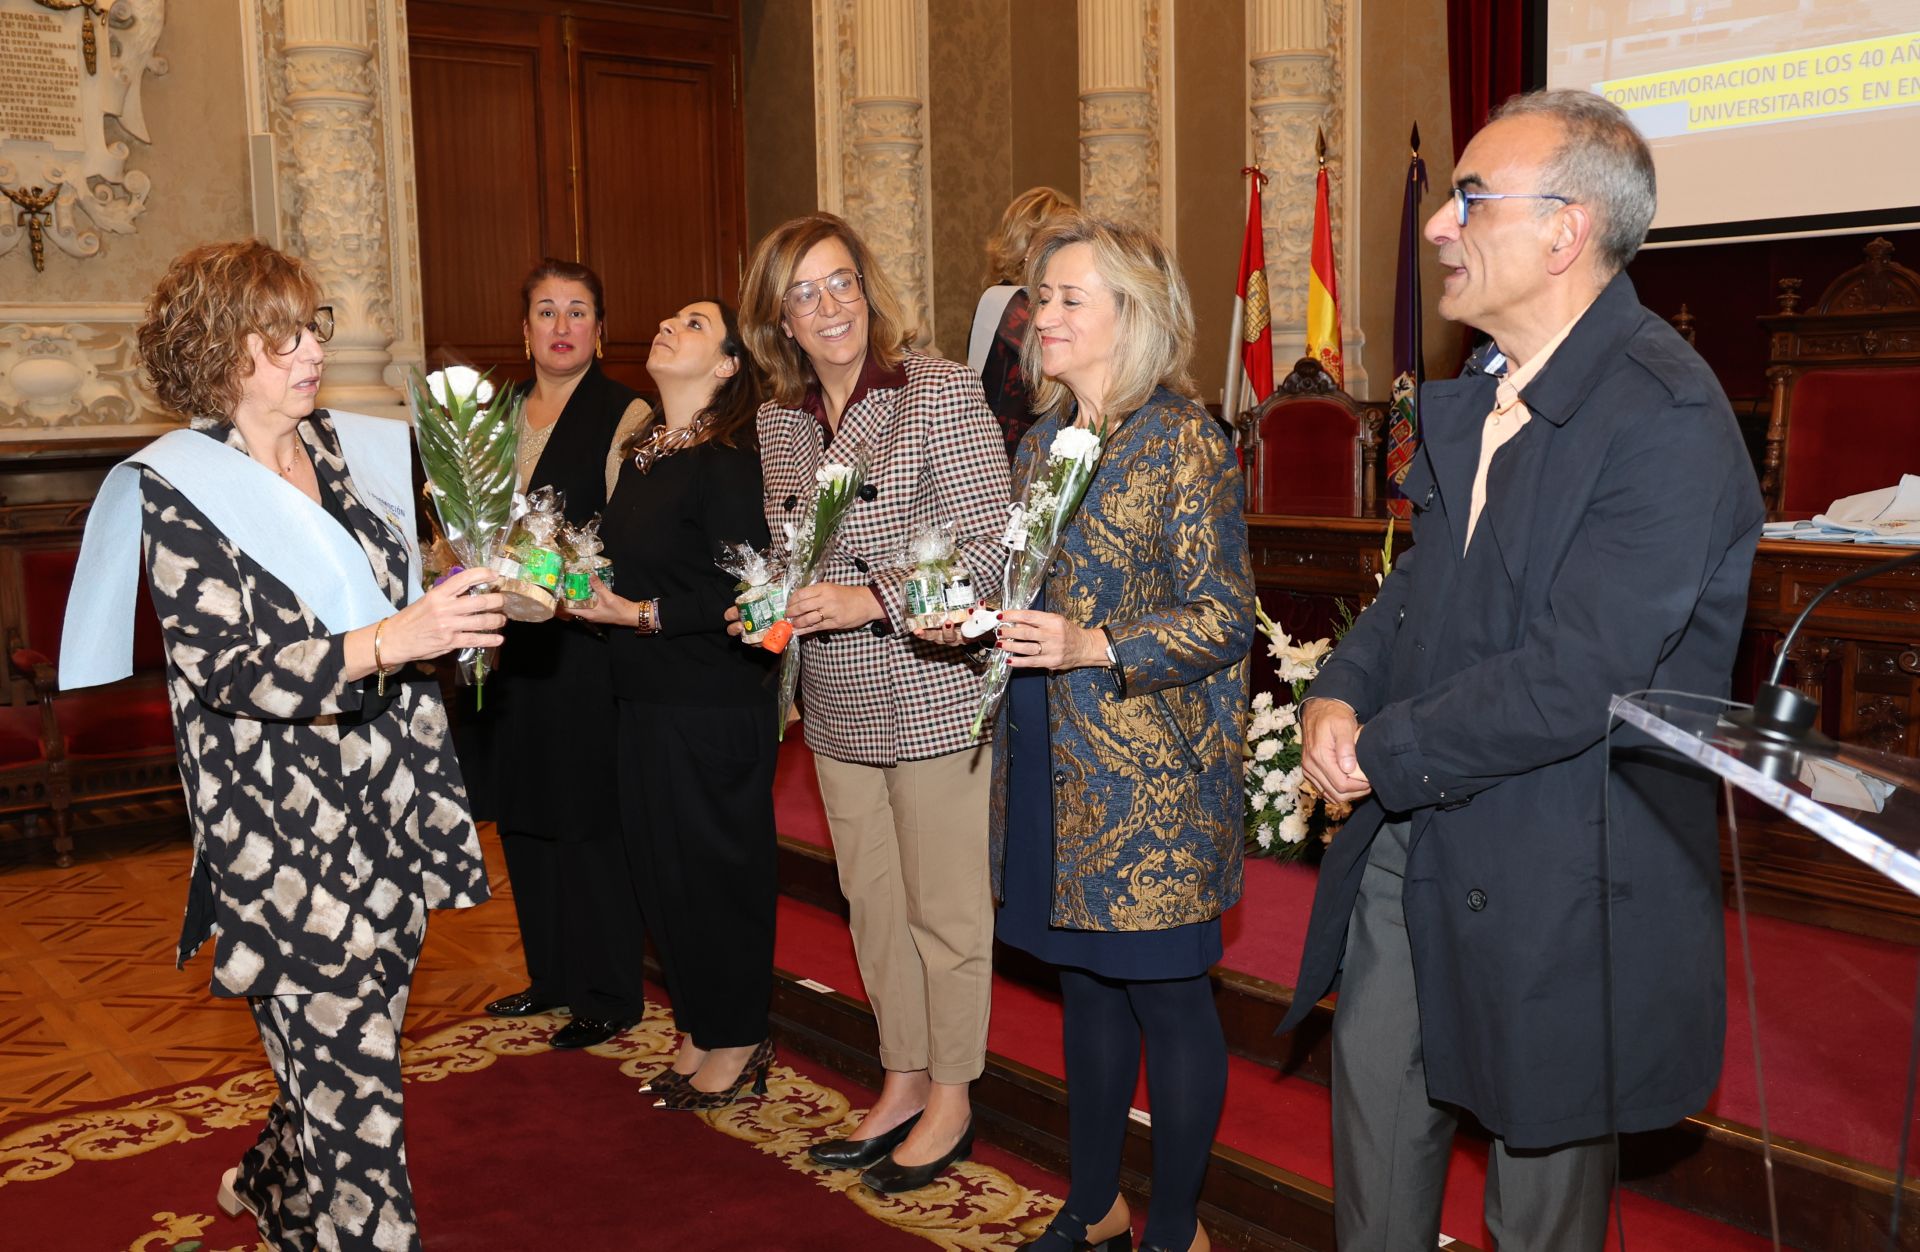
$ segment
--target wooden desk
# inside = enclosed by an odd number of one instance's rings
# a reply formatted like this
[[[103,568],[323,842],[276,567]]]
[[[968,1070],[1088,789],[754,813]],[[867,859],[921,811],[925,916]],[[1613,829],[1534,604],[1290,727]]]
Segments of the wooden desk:
[[[1828,597],[1809,620],[1790,657],[1791,681],[1820,700],[1825,731],[1836,738],[1906,755],[1920,755],[1920,567],[1871,578]],[[1739,811],[1749,903],[1767,914],[1920,944],[1920,902],[1814,836],[1743,806]],[[1356,607],[1374,594],[1387,518],[1336,502],[1308,502],[1296,513],[1247,517],[1254,576],[1270,612],[1314,623],[1300,629],[1311,636],[1330,615],[1334,599]],[[1734,676],[1735,698],[1747,698],[1769,670],[1783,634],[1814,594],[1841,575],[1900,554],[1900,548],[1763,540],[1756,555],[1742,645]],[[1396,526],[1395,551],[1411,547],[1411,531],[1403,522]]]

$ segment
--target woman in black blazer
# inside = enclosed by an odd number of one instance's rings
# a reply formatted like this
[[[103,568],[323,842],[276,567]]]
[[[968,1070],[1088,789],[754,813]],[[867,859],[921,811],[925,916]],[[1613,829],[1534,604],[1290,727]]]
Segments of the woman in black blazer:
[[[486,1006],[496,1016],[518,1017],[567,1008],[573,1016],[549,1041],[559,1049],[597,1045],[638,1022],[643,1012],[640,912],[629,883],[612,786],[614,717],[609,649],[601,633],[578,623],[555,621],[537,624],[509,623],[497,670],[487,681],[485,708],[468,714],[461,744],[478,816],[499,823],[526,959],[530,986]],[[549,485],[564,493],[567,520],[579,524],[604,510],[621,441],[650,411],[635,392],[603,374],[598,365],[604,311],[601,279],[585,266],[548,258],[523,283],[525,346],[535,372],[520,419],[519,486],[525,492]]]
[[[682,1042],[673,1065],[649,1084],[666,1109],[699,1110],[729,1105],[750,1085],[762,1092],[773,1054],[768,1035],[777,880],[772,786],[777,755],[772,654],[733,640],[724,618],[735,597],[735,579],[714,564],[722,544],[768,545],[755,426],[759,390],[731,308],[701,299],[661,322],[647,362],[660,393],[661,409],[629,438],[601,530],[619,590],[594,581],[594,600],[569,612],[609,629],[617,716],[615,779],[633,879],[666,980]]]

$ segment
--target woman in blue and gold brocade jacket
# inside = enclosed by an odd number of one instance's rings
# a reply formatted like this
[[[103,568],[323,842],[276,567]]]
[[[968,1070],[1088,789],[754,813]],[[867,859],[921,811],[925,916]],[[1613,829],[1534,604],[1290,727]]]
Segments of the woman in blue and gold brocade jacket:
[[[1225,1091],[1226,1051],[1206,972],[1221,956],[1221,914],[1241,896],[1243,745],[1255,600],[1242,510],[1244,489],[1228,437],[1187,393],[1194,320],[1185,283],[1163,244],[1148,232],[1079,217],[1044,231],[1030,253],[1028,283],[1036,301],[1023,359],[1041,417],[1022,444],[1015,467],[1016,500],[1066,426],[1105,431],[1103,452],[1084,500],[1065,531],[1037,607],[1003,614],[998,641],[1016,668],[997,726],[991,823],[999,938],[1060,968],[1071,1123],[1071,1191],[1054,1223],[1032,1248],[1128,1248],[1129,1213],[1117,1190],[1120,1155],[1144,1038],[1154,1122],[1153,1204],[1143,1246],[1176,1252],[1209,1246],[1195,1209]]]

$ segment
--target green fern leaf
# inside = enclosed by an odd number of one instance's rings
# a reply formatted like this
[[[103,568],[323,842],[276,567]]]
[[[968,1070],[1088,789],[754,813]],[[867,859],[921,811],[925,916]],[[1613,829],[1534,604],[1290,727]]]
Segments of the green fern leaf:
[[[419,369],[413,369],[409,378],[417,441],[432,500],[450,546],[466,564],[486,563],[496,537],[505,537],[517,480],[518,415],[523,399],[521,388],[502,386],[489,407],[482,407],[473,395],[448,395],[448,404],[440,404]]]

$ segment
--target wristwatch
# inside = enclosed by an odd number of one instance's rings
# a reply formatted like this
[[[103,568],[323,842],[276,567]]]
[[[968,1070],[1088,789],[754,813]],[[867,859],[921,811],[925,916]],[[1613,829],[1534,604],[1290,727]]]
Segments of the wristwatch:
[[[1105,641],[1105,654],[1108,666],[1119,670],[1120,666],[1111,635],[1102,627],[1101,632]]]

